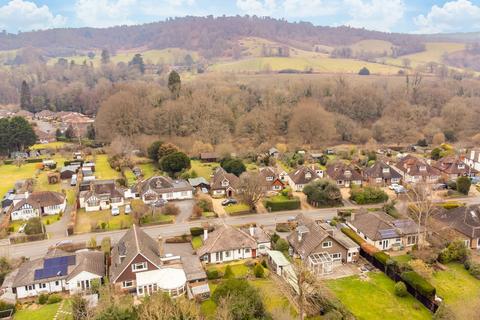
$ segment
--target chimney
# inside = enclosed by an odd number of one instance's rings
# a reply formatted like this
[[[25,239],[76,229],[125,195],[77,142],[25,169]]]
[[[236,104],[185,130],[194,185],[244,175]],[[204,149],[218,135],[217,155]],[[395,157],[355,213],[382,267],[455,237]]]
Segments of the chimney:
[[[298,242],[301,242],[302,240],[302,236],[303,236],[302,232],[298,231],[297,230],[298,236]]]
[[[25,194],[25,198],[26,200],[29,196],[29,192],[27,191],[25,191],[24,196]]]
[[[158,248],[159,256],[162,257],[164,256],[164,243],[163,238],[164,237],[160,236],[158,238]]]
[[[208,238],[208,229],[206,228],[204,228],[204,240],[205,242]]]
[[[255,233],[255,229],[254,225],[250,225],[249,230],[250,236],[253,237],[254,237]]]
[[[355,215],[356,213],[355,212],[351,212],[350,221],[354,221],[355,219]]]

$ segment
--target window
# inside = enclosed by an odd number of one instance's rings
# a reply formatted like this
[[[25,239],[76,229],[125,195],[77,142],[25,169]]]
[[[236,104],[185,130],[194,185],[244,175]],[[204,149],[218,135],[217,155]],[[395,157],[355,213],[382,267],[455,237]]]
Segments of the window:
[[[187,196],[188,194],[188,192],[184,191],[182,191],[181,194],[183,196]]]
[[[39,289],[45,289],[46,287],[46,283],[41,283],[37,286],[39,286]]]
[[[216,252],[216,259],[215,257],[216,261],[221,261],[222,259],[221,252]]]
[[[125,281],[122,283],[122,287],[125,288],[129,288],[133,286],[133,281],[131,280],[127,281]]]
[[[386,174],[390,173],[390,168],[386,167],[387,168],[382,168],[382,173],[385,173]]]
[[[326,241],[322,243],[322,248],[328,248],[332,247],[332,241]]]
[[[29,286],[25,286],[25,290],[29,291],[34,290],[34,285],[27,285]]]
[[[241,249],[238,249],[238,254],[242,253],[241,252]]]
[[[471,247],[470,246],[470,240],[464,240],[464,243],[467,248]]]
[[[138,289],[138,293],[139,295],[143,295],[143,287],[139,287]]]
[[[376,183],[380,183],[384,180],[382,178],[376,178]]]
[[[401,242],[401,238],[396,238],[396,242]]]
[[[265,249],[265,245],[259,245],[259,249],[261,250]]]
[[[132,264],[132,271],[135,272],[147,270],[147,263],[145,262],[140,262],[142,263],[138,263]]]
[[[246,253],[250,253],[250,249],[249,248],[245,248],[244,252]]]
[[[341,253],[333,253],[332,255],[331,253],[331,258],[334,260],[341,260]]]
[[[230,257],[230,251],[225,251],[225,256],[226,258]]]
[[[59,281],[57,281],[59,280],[55,281],[55,286],[58,286],[59,285]]]
[[[409,235],[411,236],[407,236],[407,245],[415,245],[413,244],[417,243],[417,236],[415,235]]]

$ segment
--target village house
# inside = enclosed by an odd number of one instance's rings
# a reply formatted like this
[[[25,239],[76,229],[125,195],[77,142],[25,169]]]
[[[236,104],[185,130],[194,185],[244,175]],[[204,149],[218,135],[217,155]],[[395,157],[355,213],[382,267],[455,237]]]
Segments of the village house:
[[[111,250],[110,281],[117,289],[137,294],[139,296],[146,296],[158,291],[165,293],[173,297],[184,295],[186,288],[187,278],[180,257],[163,253],[164,245],[162,240],[156,241],[134,224]]]
[[[290,173],[287,177],[288,184],[289,184],[293,191],[301,192],[305,186],[311,182],[319,179],[323,177],[323,170],[320,169],[313,165],[311,166],[301,166],[296,169]]]
[[[187,181],[180,179],[175,179],[165,176],[155,176],[141,182],[137,186],[133,187],[145,204],[150,204],[155,203],[158,201],[163,201],[191,199],[193,198],[193,193],[194,189]]]
[[[448,156],[443,158],[442,158],[432,164],[432,166],[438,170],[441,174],[445,180],[455,180],[461,176],[465,176],[470,177],[477,176],[478,172],[476,169],[472,168],[466,164],[464,159],[460,157],[454,156]]]
[[[71,126],[76,137],[82,137],[86,135],[88,127],[94,123],[94,119],[82,114],[75,112],[58,112],[57,115],[61,123],[61,131],[64,132]]]
[[[464,160],[465,164],[471,168],[477,170],[479,173],[480,171],[480,149],[472,149],[465,158]]]
[[[341,265],[343,263],[352,263],[358,261],[360,247],[354,242],[338,230],[325,223],[319,224],[313,220],[308,218],[301,213],[296,217],[297,227],[287,238],[293,250],[294,255],[300,257],[313,272],[318,275],[322,275],[332,273],[335,266]]]
[[[448,210],[441,210],[433,215],[432,216],[436,226],[436,233],[448,241],[459,240],[463,241],[467,247],[474,249],[480,249],[480,205],[471,205],[469,206],[464,206]]]
[[[109,209],[112,207],[118,207],[124,205],[124,191],[117,187],[114,180],[95,180],[86,182],[87,183],[83,185],[86,190],[80,191],[79,196],[79,204],[80,208],[84,208],[88,212]]]
[[[204,153],[200,153],[199,157],[202,162],[210,163],[219,161],[219,156],[217,153],[211,152],[202,152]]]
[[[216,197],[220,197],[225,196],[231,198],[237,191],[239,179],[236,175],[226,172],[223,168],[219,167],[215,169],[210,185],[210,189],[212,196]]]
[[[344,163],[340,162],[336,162],[327,166],[326,172],[328,177],[332,180],[336,182],[337,186],[342,187],[361,186],[363,179],[362,174],[359,169],[352,165],[348,165]]]
[[[435,183],[439,180],[440,176],[440,172],[429,164],[427,160],[418,158],[411,155],[407,155],[401,159],[394,167],[402,174],[403,181],[407,183],[419,183],[417,182]]]
[[[275,168],[271,167],[261,167],[263,168],[259,168],[259,175],[262,180],[262,188],[263,186],[265,192],[277,192],[283,190],[284,186],[284,184],[280,178],[280,177]]]
[[[69,165],[62,167],[60,170],[60,177],[62,180],[71,179],[73,175],[76,175],[80,167],[79,165]]]
[[[398,172],[391,166],[387,163],[379,160],[375,162],[372,166],[368,167],[364,172],[365,179],[369,185],[380,186],[387,186],[393,184],[400,184],[402,175]]]
[[[397,219],[381,211],[375,212],[365,212],[359,213],[353,212],[350,219],[346,224],[368,243],[374,246],[380,250],[400,250],[404,248],[411,247],[418,243],[418,226],[412,219]],[[420,243],[425,240],[420,239]]]
[[[45,215],[53,215],[62,213],[66,207],[66,197],[61,193],[49,191],[38,191],[30,194],[26,192],[24,198],[17,202],[14,200],[13,209],[12,207],[10,214],[11,221],[20,220],[27,220],[34,217],[39,217]]]
[[[33,297],[43,293],[46,294],[58,292],[68,292],[72,294],[83,292],[91,288],[93,280],[102,283],[105,276],[105,260],[103,252],[93,251],[79,251],[75,253],[69,253],[56,249],[47,253],[45,257],[39,259],[29,260],[22,263],[19,268],[15,270],[9,275],[12,293],[19,299]]]
[[[222,225],[209,234],[208,230],[204,230],[204,241],[202,246],[197,251],[198,257],[206,263],[222,263],[235,260],[254,258],[267,253],[265,252],[271,248],[270,238],[266,232],[261,228],[253,226],[246,228],[237,228],[227,225]]]

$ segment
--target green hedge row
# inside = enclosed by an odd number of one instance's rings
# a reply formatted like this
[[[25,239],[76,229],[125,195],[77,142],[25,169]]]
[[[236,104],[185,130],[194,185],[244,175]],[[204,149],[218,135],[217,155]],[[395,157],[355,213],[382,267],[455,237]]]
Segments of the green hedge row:
[[[417,273],[414,271],[406,271],[401,274],[401,278],[407,283],[409,284],[419,292],[423,295],[427,297],[434,297],[436,292],[436,289],[425,279]]]
[[[190,230],[191,235],[194,236],[199,236],[203,234],[204,232],[202,227],[191,227]]]
[[[25,163],[40,163],[44,160],[40,158],[33,158],[31,159],[25,159]],[[6,160],[2,162],[5,164],[13,164],[15,160]]]
[[[384,265],[386,265],[388,260],[390,259],[390,256],[386,253],[382,251],[380,251],[375,253],[374,253],[373,257],[378,261]]]
[[[343,228],[341,228],[341,231],[355,242],[359,245],[360,245],[366,242],[366,241],[357,234],[351,229],[347,227]]]
[[[73,159],[75,160],[65,160],[64,162],[64,166],[68,166],[72,164],[73,163],[77,164],[78,162],[81,165],[83,165],[84,161],[82,160],[77,160]]]
[[[297,197],[293,199],[288,199],[279,201],[277,200],[266,200],[265,203],[265,207],[271,211],[273,212],[276,211],[291,210],[295,210],[300,208],[300,201]]]

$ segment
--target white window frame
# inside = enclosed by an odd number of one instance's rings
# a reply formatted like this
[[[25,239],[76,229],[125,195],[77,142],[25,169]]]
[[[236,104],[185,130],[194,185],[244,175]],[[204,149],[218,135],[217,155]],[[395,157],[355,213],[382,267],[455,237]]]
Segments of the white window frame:
[[[334,253],[330,254],[330,255],[333,260],[341,260],[342,258],[342,254],[340,253]]]
[[[123,281],[122,284],[122,288],[129,288],[133,287],[133,280],[126,280],[128,281]]]
[[[133,263],[131,266],[133,272],[137,272],[144,271],[148,269],[147,263],[145,262],[140,262],[138,263]]]
[[[322,242],[322,248],[331,248],[333,246],[333,242],[329,240],[327,241]]]

